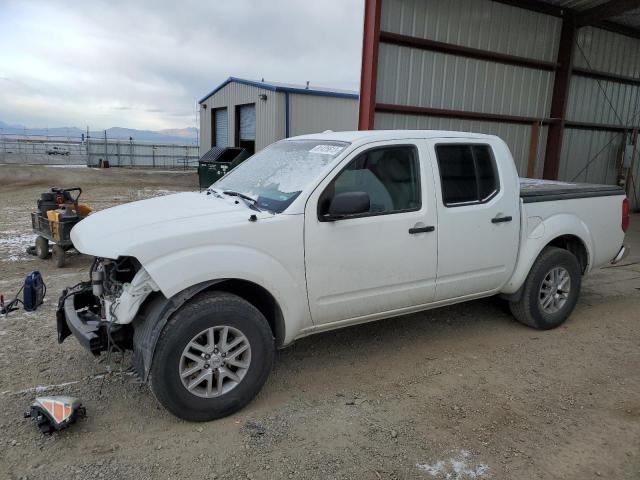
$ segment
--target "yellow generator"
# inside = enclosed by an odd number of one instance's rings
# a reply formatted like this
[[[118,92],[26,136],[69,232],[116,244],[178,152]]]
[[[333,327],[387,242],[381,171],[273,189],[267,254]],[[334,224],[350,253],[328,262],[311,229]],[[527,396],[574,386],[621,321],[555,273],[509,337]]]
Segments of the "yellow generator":
[[[72,227],[92,212],[91,208],[84,204],[79,203],[78,200],[82,192],[80,187],[62,189],[53,187],[47,192],[43,193],[37,203],[37,210],[31,213],[33,231],[38,235],[35,242],[35,247],[32,248],[34,254],[43,259],[48,258],[50,254],[49,249],[49,242],[52,242],[51,253],[57,266],[61,267],[65,265],[66,252],[74,247],[70,237]],[[77,196],[72,194],[77,191]]]

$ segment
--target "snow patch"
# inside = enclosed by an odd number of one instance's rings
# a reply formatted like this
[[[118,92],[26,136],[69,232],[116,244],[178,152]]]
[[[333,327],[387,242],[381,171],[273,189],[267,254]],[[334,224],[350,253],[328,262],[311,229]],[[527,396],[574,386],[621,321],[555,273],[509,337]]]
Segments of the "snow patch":
[[[87,168],[89,167],[85,164],[64,164],[60,165],[45,165],[46,168]]]
[[[416,467],[423,472],[435,477],[446,479],[457,480],[475,479],[484,478],[488,473],[490,467],[486,464],[481,463],[474,466],[469,464],[471,459],[471,454],[467,450],[461,449],[455,455],[448,459],[444,460],[439,460],[433,464],[421,463],[417,463]]]
[[[180,192],[175,190],[161,189],[155,189],[145,188],[137,191],[131,196],[137,200],[169,195],[178,193]]]
[[[33,245],[35,241],[36,235],[32,233],[21,233],[14,230],[2,232],[0,239],[0,260],[13,262],[26,259],[27,257],[26,248]]]

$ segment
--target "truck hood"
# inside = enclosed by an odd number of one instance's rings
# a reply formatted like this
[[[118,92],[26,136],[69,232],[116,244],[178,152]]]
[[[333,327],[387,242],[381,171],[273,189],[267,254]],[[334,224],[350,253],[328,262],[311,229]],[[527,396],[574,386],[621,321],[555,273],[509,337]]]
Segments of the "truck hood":
[[[246,224],[251,214],[263,219],[273,215],[266,212],[259,212],[249,209],[243,201],[235,202],[235,198],[221,198],[211,195],[189,192],[158,197],[129,203],[96,212],[78,223],[71,231],[71,238],[75,247],[79,252],[94,256],[114,259],[120,256],[134,256],[143,263],[171,251],[201,243],[211,243],[217,230],[239,224]]]

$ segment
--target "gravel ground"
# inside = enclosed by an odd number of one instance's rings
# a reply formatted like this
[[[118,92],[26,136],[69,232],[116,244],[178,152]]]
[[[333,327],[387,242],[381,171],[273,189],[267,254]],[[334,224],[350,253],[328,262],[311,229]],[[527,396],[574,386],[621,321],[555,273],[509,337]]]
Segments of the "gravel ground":
[[[59,479],[264,478],[461,479],[639,479],[640,471],[640,217],[633,218],[629,240],[635,252],[622,266],[598,270],[585,280],[582,297],[573,316],[563,327],[544,333],[516,324],[501,301],[488,299],[309,337],[278,353],[275,369],[259,397],[237,415],[206,424],[190,424],[172,417],[161,408],[148,389],[126,372],[129,359],[113,358],[110,368],[102,358],[94,359],[72,339],[59,346],[55,338],[54,308],[61,288],[85,279],[90,260],[81,256],[71,258],[64,269],[56,269],[52,262],[25,255],[24,248],[32,243],[29,215],[40,192],[51,184],[83,186],[85,201],[97,209],[174,191],[197,189],[195,174],[117,170],[22,168],[0,166],[0,291],[7,297],[18,289],[28,271],[41,270],[49,289],[44,306],[35,313],[15,312],[0,321],[0,463],[0,478]],[[23,414],[38,392],[78,396],[87,408],[88,417],[63,432],[44,437]]]

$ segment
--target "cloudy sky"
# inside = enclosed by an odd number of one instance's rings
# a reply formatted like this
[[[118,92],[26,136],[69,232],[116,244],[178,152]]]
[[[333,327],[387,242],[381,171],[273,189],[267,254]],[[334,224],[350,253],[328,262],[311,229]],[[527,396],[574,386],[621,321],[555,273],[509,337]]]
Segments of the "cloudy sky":
[[[173,0],[104,0],[79,2],[75,0],[0,0],[0,120],[35,127],[75,126],[102,129],[114,126],[144,129],[179,128],[196,125],[196,101],[229,76],[292,82],[358,90],[362,36],[363,0]]]

